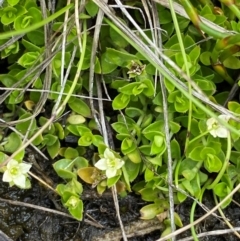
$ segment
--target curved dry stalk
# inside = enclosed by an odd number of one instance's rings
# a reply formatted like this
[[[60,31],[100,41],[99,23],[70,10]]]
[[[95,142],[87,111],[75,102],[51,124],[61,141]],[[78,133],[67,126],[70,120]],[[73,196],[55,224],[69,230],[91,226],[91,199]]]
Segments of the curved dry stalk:
[[[10,39],[5,43],[0,46],[0,51],[2,51],[6,48],[10,46],[20,39],[25,35],[23,34],[21,35],[15,36]]]
[[[47,91],[39,89],[26,89],[20,88],[4,87],[0,87],[0,90],[24,90],[28,92],[44,92],[44,91],[50,94],[58,94],[58,95],[62,92],[49,90]],[[70,96],[86,99],[90,99],[90,97],[85,95],[73,94]],[[97,100],[108,101],[112,101],[111,99],[101,98],[101,99],[97,97],[92,97],[92,99]],[[61,95],[66,96],[67,96],[67,93],[64,93]],[[0,121],[4,122],[5,121],[0,119]],[[68,71],[69,70],[65,71],[68,72]],[[73,53],[74,55],[74,50]]]
[[[98,126],[100,132],[103,136],[104,142],[107,146],[109,146],[109,142],[107,132],[103,108],[103,104],[101,99],[102,97],[102,92],[101,85],[99,79],[97,79],[97,88],[99,100],[98,102],[99,106],[99,112],[100,124],[99,122],[93,101],[93,93],[94,77],[94,73],[96,57],[97,46],[99,41],[100,31],[104,15],[104,12],[100,9],[97,14],[96,27],[94,33],[92,49],[91,54],[90,64],[89,81],[89,89],[90,105],[93,117]],[[116,187],[115,185],[111,188],[116,212],[120,226],[122,234],[123,240],[127,241],[126,232],[125,234],[124,226],[121,219],[118,200]],[[106,4],[109,0],[103,0]]]
[[[89,97],[90,97],[89,101],[92,114],[93,117],[98,127],[100,133],[103,134],[103,137],[106,144],[108,146],[107,140],[108,140],[106,135],[105,137],[102,129],[106,125],[102,125],[99,123],[99,119],[97,115],[97,111],[95,109],[93,100],[93,96],[94,76],[95,64],[96,58],[96,54],[99,41],[100,32],[104,14],[102,10],[99,10],[97,15],[95,28],[94,32],[92,48],[91,53],[90,63],[89,76]]]
[[[46,68],[46,72],[43,85],[43,90],[50,90],[52,81],[52,64],[50,61],[50,63]],[[46,102],[48,97],[48,93],[44,91],[45,92],[42,92],[39,100],[34,109],[34,111],[33,115],[36,116],[41,112]],[[48,58],[51,54],[51,51],[49,47],[49,35],[50,33],[49,28],[49,24],[45,24],[44,27],[44,41],[46,49],[45,51],[44,58]],[[46,10],[47,10],[46,4],[44,0],[40,0],[40,4],[43,17],[45,19],[47,18],[47,14]],[[25,137],[23,140],[23,144],[27,139],[32,126],[35,119],[36,118],[31,118],[31,123],[30,121],[29,127],[26,133],[25,132]],[[67,14],[69,10],[66,10],[68,11],[64,14]]]
[[[45,212],[52,213],[54,214],[63,216],[68,218],[73,219],[76,221],[79,222],[78,220],[75,220],[76,219],[72,216],[66,213],[51,209],[44,207],[43,207],[36,205],[24,202],[17,201],[13,200],[11,200],[0,198],[1,203],[2,202],[9,203],[9,204],[14,205],[21,206],[38,210]],[[85,222],[89,224],[98,228],[103,228],[103,226],[95,221],[94,219],[90,217],[93,221],[91,221],[85,218],[84,221]],[[89,216],[88,214],[87,216]]]
[[[166,236],[155,241],[164,241],[169,239],[189,229],[197,224],[201,222],[206,218],[215,212],[219,207],[236,193],[240,188],[240,184],[238,184],[226,197],[213,208],[207,213],[198,219],[196,220],[192,223],[185,226]]]
[[[169,127],[168,110],[167,93],[165,85],[163,78],[163,77],[160,73],[160,83],[162,95],[163,107],[164,122],[164,126],[166,141],[167,150],[168,162],[168,181],[169,185],[168,189],[169,197],[169,214],[171,226],[171,230],[172,232],[176,230],[175,222],[174,217],[174,206],[173,189],[172,184],[173,186],[173,174],[172,165],[171,146],[170,141],[171,143],[170,131]],[[151,16],[146,0],[142,0],[143,5],[146,13],[148,17],[149,25],[152,33],[152,37],[153,41],[157,47],[162,51],[161,32],[160,34],[158,30],[155,34],[154,32],[153,23],[152,24]],[[157,21],[158,17],[156,6],[156,4],[153,4],[151,10],[155,25],[155,29],[161,29],[161,27],[159,21]],[[158,78],[159,75],[157,69],[156,71],[155,78]],[[155,54],[161,59],[161,55],[156,52],[155,50]],[[155,80],[155,90],[156,88],[157,83]],[[172,237],[172,241],[176,240]],[[158,22],[158,25],[156,25],[156,22]]]
[[[149,220],[147,221],[143,220],[139,220],[134,222],[130,222],[129,224],[125,226],[126,232],[126,234],[128,238],[142,236],[150,233],[154,231],[163,229],[163,225],[156,219],[152,219],[154,220]],[[122,233],[118,230],[116,229],[114,230],[109,232],[101,236],[96,236],[92,238],[92,241],[116,241],[120,241],[122,237],[121,234]]]
[[[218,230],[210,231],[198,234],[196,236],[199,238],[211,236],[213,236],[227,234],[231,233],[235,231],[240,231],[240,227],[235,227],[237,228],[230,229]],[[192,237],[188,237],[186,238],[180,239],[177,241],[191,241],[195,239]]]
[[[221,27],[207,19],[203,17],[199,16],[202,22],[204,23],[211,28],[216,30],[217,31],[224,33],[232,34],[236,34],[238,32],[233,31],[229,31],[224,28]],[[176,2],[173,2],[173,6],[176,13],[185,18],[189,19],[189,17],[185,10],[181,5]],[[167,8],[170,8],[170,5],[168,0],[152,0]]]
[[[48,158],[43,154],[44,153],[40,151],[36,146],[31,143],[30,142],[30,146],[46,160],[48,160]],[[24,135],[22,134],[17,130],[13,127],[11,126],[9,126],[7,127],[18,135],[23,139],[24,137]],[[0,121],[4,122],[4,120],[0,119]],[[6,124],[7,126],[7,123]]]

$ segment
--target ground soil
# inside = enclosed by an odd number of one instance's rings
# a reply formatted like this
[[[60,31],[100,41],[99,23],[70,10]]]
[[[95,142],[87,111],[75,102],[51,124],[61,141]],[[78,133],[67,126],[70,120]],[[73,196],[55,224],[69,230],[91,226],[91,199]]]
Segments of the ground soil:
[[[100,197],[92,190],[86,190],[83,196],[85,208],[84,222],[79,222],[67,217],[59,215],[9,203],[3,199],[19,201],[44,207],[49,208],[53,210],[61,206],[59,198],[51,194],[51,192],[44,187],[33,180],[32,183],[32,189],[28,190],[21,190],[15,187],[9,188],[7,183],[0,182],[0,230],[6,234],[11,240],[16,241],[71,241],[118,240],[117,237],[107,238],[106,234],[113,232],[114,236],[116,232],[120,233],[118,221],[116,216],[113,202],[110,191]],[[126,197],[119,199],[120,210],[123,223],[126,227],[133,222],[139,220],[139,210],[145,204],[137,195],[131,194]],[[226,225],[221,220],[211,216],[196,227],[197,233],[215,230],[226,229]],[[236,204],[231,204],[232,205],[223,211],[229,219],[234,227],[240,227],[240,209]],[[175,208],[181,217],[184,224],[189,224],[189,215],[192,202],[190,199]],[[154,230],[156,231],[141,236],[129,238],[129,241],[152,241],[160,238],[161,230]],[[239,239],[233,235],[228,234],[226,235],[206,237],[200,240],[209,241],[234,241]],[[204,199],[204,204],[211,209],[214,205],[211,193],[207,193]],[[199,206],[196,210],[196,219],[206,213]],[[178,239],[191,236],[190,231],[178,236]],[[9,239],[4,239],[0,234],[0,241],[6,241]],[[236,201],[240,200],[239,196],[235,196]],[[102,228],[95,226],[102,225]]]

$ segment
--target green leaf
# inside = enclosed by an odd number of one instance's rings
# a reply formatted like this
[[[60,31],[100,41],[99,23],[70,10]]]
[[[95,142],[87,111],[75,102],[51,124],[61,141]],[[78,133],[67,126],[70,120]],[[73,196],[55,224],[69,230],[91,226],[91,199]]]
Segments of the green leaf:
[[[79,124],[83,124],[86,120],[82,115],[73,115],[75,114],[71,115],[67,118],[68,123],[75,125]]]
[[[93,134],[91,132],[87,132],[82,135],[81,136],[78,141],[78,145],[81,146],[88,146],[92,144],[93,140]]]
[[[112,28],[110,28],[109,34],[114,44],[114,45],[118,46],[118,47],[123,49],[129,45],[129,42],[118,33]]]
[[[135,96],[139,94],[143,91],[143,87],[142,89],[141,84],[140,82],[135,82],[128,84],[122,87],[121,87],[117,90],[120,90],[118,91],[126,95],[135,95]]]
[[[183,228],[183,224],[179,215],[175,212],[174,213],[174,221],[176,225],[177,226],[181,228],[182,226]]]
[[[44,44],[44,33],[43,31],[38,29],[39,30],[30,31],[32,32],[27,33],[27,36],[31,43],[38,46],[43,46]]]
[[[141,217],[139,218],[146,220],[152,219],[157,215],[163,212],[164,211],[163,207],[159,206],[159,204],[151,204],[147,205],[140,209],[140,211]]]
[[[147,168],[146,167],[144,174],[144,178],[146,182],[151,182],[149,181],[153,180],[154,176],[155,175],[153,171]]]
[[[10,4],[9,5],[13,6],[17,4],[19,4],[17,3],[21,0],[8,0],[6,1]]]
[[[134,107],[129,107],[125,109],[125,111],[126,115],[130,117],[131,118],[138,117],[142,115],[143,115],[143,111],[141,109]]]
[[[214,193],[218,196],[223,198],[227,196],[231,191],[231,190],[225,182],[221,182],[217,184],[216,184],[213,189]]]
[[[73,172],[74,161],[73,160],[65,159],[61,159],[53,164],[53,167],[56,172],[61,178],[66,179],[76,178],[76,174],[74,173]]]
[[[177,112],[184,113],[188,110],[189,106],[189,102],[187,98],[178,90],[176,91],[175,91],[169,94],[168,99],[168,100],[170,103],[174,103],[174,106]]]
[[[32,135],[33,133],[33,131],[35,131],[37,127],[36,121],[35,117],[33,120],[30,120],[22,122],[16,125],[16,129],[23,134],[25,134],[28,130],[31,123],[32,121],[31,129],[33,130],[28,134]],[[19,120],[27,118],[33,116],[29,113],[27,113],[20,116]]]
[[[154,86],[152,81],[148,79],[144,79],[146,80],[140,81],[146,85],[146,86],[143,90],[143,94],[148,97],[153,97],[154,93],[155,93]]]
[[[191,60],[194,64],[196,64],[201,52],[201,50],[200,46],[195,46],[191,51],[189,54],[189,56]]]
[[[98,135],[93,135],[92,141],[93,145],[95,145],[97,148],[100,144],[104,143],[104,140],[102,136]]]
[[[177,192],[177,197],[180,203],[181,203],[186,200],[187,196],[184,194],[180,192]],[[179,184],[178,187],[183,190],[184,190],[184,188],[182,184]]]
[[[21,30],[31,26],[32,25],[41,21],[42,20],[42,16],[41,12],[38,8],[34,7],[32,7],[28,9],[26,14],[18,16],[14,21],[14,26],[15,30]]]
[[[160,134],[160,135],[162,134],[163,126],[164,123],[161,121],[155,121],[155,122],[151,124],[147,127],[144,130],[143,128],[142,134],[149,140],[153,140],[155,135],[156,134]]]
[[[126,52],[122,51],[114,50],[116,49],[107,48],[106,52],[106,56],[111,62],[112,63],[122,67],[127,66],[129,62],[134,61],[138,61],[137,57]]]
[[[106,53],[103,53],[101,56],[101,64],[102,74],[108,74],[113,72],[118,66],[117,64],[111,62],[111,60],[109,60]],[[115,82],[114,80],[113,84]]]
[[[89,128],[82,124],[81,124],[76,127],[78,132],[78,136],[80,133],[80,136],[82,136],[86,133],[91,133],[91,130]]]
[[[196,173],[191,170],[187,169],[183,171],[182,174],[186,179],[190,181],[195,177]]]
[[[111,178],[108,178],[107,180],[107,184],[108,188],[109,188],[116,184],[121,176],[122,175],[117,175],[119,176],[115,176]]]
[[[112,105],[114,110],[119,110],[123,109],[127,106],[130,101],[130,97],[131,96],[127,95],[121,93],[117,95],[114,99]]]
[[[127,154],[127,157],[134,163],[141,163],[142,159],[140,154],[138,150],[139,149],[135,149],[135,150]]]
[[[122,142],[121,146],[121,150],[124,155],[126,155],[132,152],[137,148],[135,142],[130,138],[125,138]]]
[[[139,191],[143,200],[145,201],[149,201],[149,202],[153,201],[158,198],[159,193],[160,191],[156,189],[149,188],[145,188]]]
[[[141,128],[144,128],[148,126],[152,123],[153,117],[153,115],[152,114],[149,114],[145,115],[142,121]]]
[[[195,161],[199,161],[202,160],[200,154],[204,147],[202,146],[198,146],[196,147],[189,153],[188,157]]]
[[[66,207],[68,207],[68,210],[73,217],[78,220],[81,221],[83,217],[83,202],[78,198],[74,196],[71,196],[65,204]]]
[[[129,134],[129,131],[125,123],[119,122],[115,122],[117,123],[114,123],[111,125],[114,130],[119,133],[124,134]]]
[[[223,61],[223,65],[227,68],[232,69],[239,69],[240,67],[240,62],[239,58],[238,58],[234,56],[229,56],[228,58]]]
[[[163,154],[163,153],[166,149],[165,138],[161,135],[155,135],[154,138],[153,142],[152,142],[150,155]]]
[[[216,153],[215,149],[210,147],[205,147],[201,150],[200,154],[201,160],[202,160],[206,159],[209,154],[211,154],[215,155]]]
[[[222,161],[215,155],[211,154],[207,154],[206,157],[206,159],[204,161],[204,166],[207,171],[211,173],[214,172],[219,172],[221,170],[222,166]]]
[[[71,147],[67,147],[64,153],[64,157],[67,159],[73,159],[79,156],[78,151],[75,149]]]
[[[199,87],[203,90],[203,92],[209,96],[213,95],[214,94],[216,90],[216,86],[215,85],[212,81],[200,79],[196,79],[195,81]]]
[[[194,191],[190,181],[185,179],[182,183],[182,184],[187,191],[193,196],[194,196]]]
[[[61,124],[57,122],[58,123],[54,123],[55,131],[56,134],[60,140],[63,140],[65,136],[64,130]]]
[[[82,99],[76,98],[73,102],[69,103],[68,104],[71,109],[75,112],[83,116],[83,117],[87,117],[90,118],[91,116],[91,111],[89,107]]]
[[[207,66],[211,65],[211,53],[209,52],[204,52],[200,55],[200,59],[203,64]]]
[[[26,68],[30,67],[38,62],[39,60],[40,53],[38,52],[28,52],[24,54],[19,58],[18,63],[20,65]]]
[[[85,8],[86,8],[88,14],[92,17],[96,16],[96,13],[97,15],[99,9],[97,5],[91,0],[86,3],[88,4],[85,4]]]
[[[58,141],[54,141],[56,142],[52,145],[51,146],[47,145],[47,149],[48,153],[53,160],[57,155],[58,155],[60,147],[60,143],[58,139],[56,140]]]
[[[83,157],[79,156],[75,158],[74,161],[74,165],[77,166],[75,167],[79,169],[84,167],[88,167],[88,162],[89,164],[88,160]]]
[[[48,146],[50,146],[54,144],[58,139],[57,136],[51,134],[48,134],[44,135],[44,142],[43,140],[44,144],[46,144]]]
[[[14,132],[13,132],[7,137],[7,141],[5,145],[4,143],[4,149],[6,152],[13,153],[22,145],[21,137],[20,139],[19,135]]]

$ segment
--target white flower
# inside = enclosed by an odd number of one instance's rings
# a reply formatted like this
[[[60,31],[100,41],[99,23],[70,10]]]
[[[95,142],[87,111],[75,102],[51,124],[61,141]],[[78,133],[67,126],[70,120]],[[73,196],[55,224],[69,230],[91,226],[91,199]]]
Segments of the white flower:
[[[31,164],[21,163],[13,159],[11,159],[8,163],[6,168],[7,168],[3,175],[3,179],[1,179],[5,182],[9,182],[11,187],[14,184],[21,188],[26,188],[27,184],[26,182],[28,177],[27,173],[30,169],[32,165]]]
[[[115,157],[114,153],[108,148],[106,148],[104,152],[104,158],[102,158],[95,164],[95,168],[96,167],[101,170],[106,170],[106,176],[109,178],[116,176],[117,172],[117,170],[121,168],[124,164],[124,161],[120,159]]]
[[[223,138],[227,138],[228,135],[228,131],[225,126],[222,125],[218,120],[214,118],[211,118],[207,120],[206,125],[207,123],[207,128],[211,135],[216,138],[217,137]],[[229,116],[225,115],[219,115],[219,117],[218,118],[224,121],[228,122],[230,118]]]

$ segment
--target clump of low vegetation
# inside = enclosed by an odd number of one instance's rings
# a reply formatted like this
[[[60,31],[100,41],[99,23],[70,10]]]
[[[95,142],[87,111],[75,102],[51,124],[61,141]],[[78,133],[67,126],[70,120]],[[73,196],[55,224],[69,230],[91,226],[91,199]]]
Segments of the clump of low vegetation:
[[[146,220],[164,217],[164,229],[160,236],[171,238],[176,226],[183,227],[180,216],[174,210],[174,205],[183,203],[189,197],[194,199],[190,219],[194,223],[194,213],[196,205],[202,202],[206,190],[211,191],[215,204],[224,219],[224,210],[232,201],[232,194],[239,189],[240,179],[240,118],[240,103],[237,95],[240,63],[239,57],[240,1],[223,0],[219,1],[202,0],[174,1],[157,0],[147,1],[109,1],[108,4],[101,0],[73,1],[59,1],[55,2],[40,0],[4,0],[0,12],[0,43],[1,65],[0,72],[1,106],[0,133],[1,137],[0,152],[1,171],[3,175],[2,181],[23,189],[31,189],[31,178],[37,177],[31,169],[37,162],[29,163],[29,155],[38,153],[42,158],[53,162],[52,168],[59,181],[49,185],[42,175],[38,177],[44,185],[61,197],[62,204],[74,218],[81,221],[83,217],[84,207],[81,196],[86,186],[90,186],[100,195],[110,188],[115,196],[125,197],[134,191],[147,204],[139,210],[142,219]],[[198,241],[194,226],[191,227],[192,235]],[[114,205],[118,207],[117,198]]]

